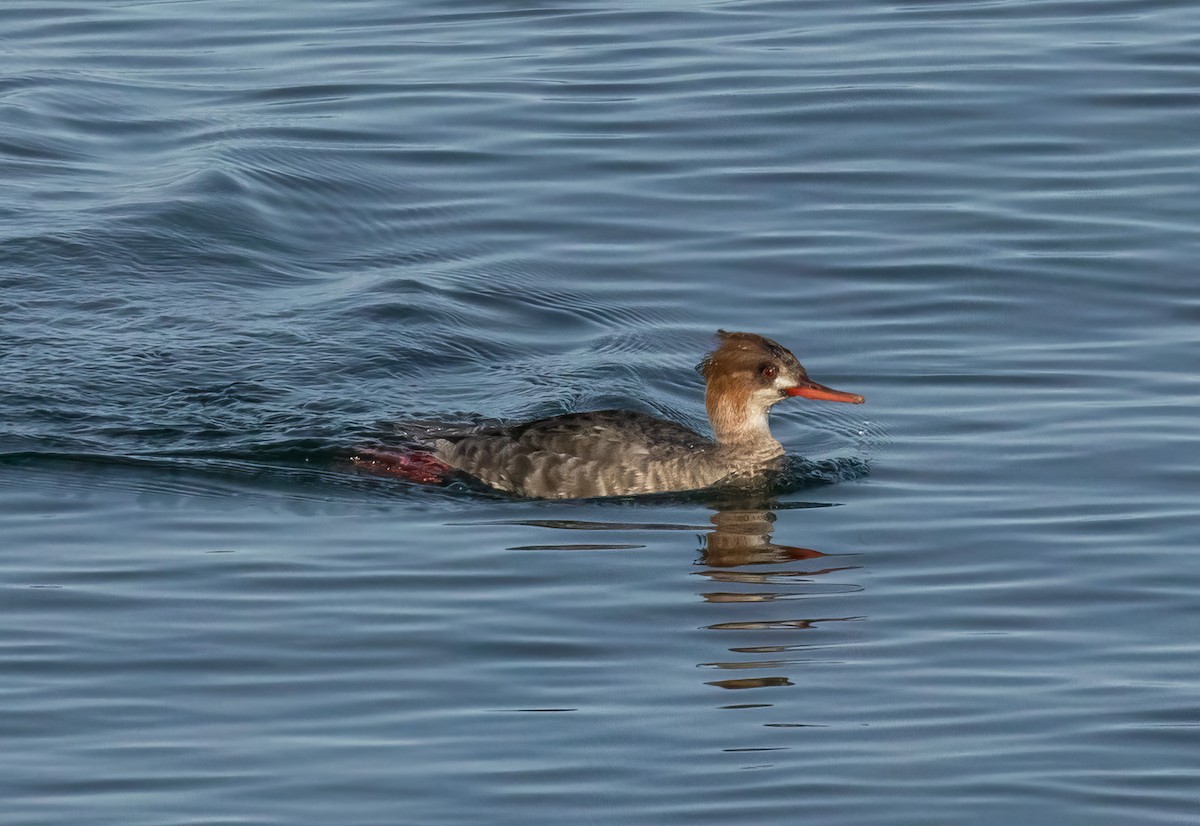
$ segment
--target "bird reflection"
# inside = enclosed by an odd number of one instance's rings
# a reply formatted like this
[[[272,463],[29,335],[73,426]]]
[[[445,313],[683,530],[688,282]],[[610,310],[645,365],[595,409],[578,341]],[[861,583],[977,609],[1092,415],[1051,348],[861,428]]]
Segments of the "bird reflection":
[[[764,508],[719,509],[709,518],[714,528],[708,533],[702,553],[704,562],[712,567],[727,568],[821,558],[827,555],[813,549],[779,544],[772,541],[773,530],[777,517],[774,511]]]
[[[777,514],[768,504],[753,507],[718,507],[710,518],[713,528],[704,539],[700,562],[706,568],[698,574],[721,586],[721,590],[705,591],[700,596],[708,603],[770,605],[772,613],[793,601],[816,596],[859,591],[861,586],[823,581],[819,578],[838,572],[852,570],[859,566],[833,564],[829,555],[818,550],[772,541]],[[781,645],[759,645],[729,648],[730,653],[753,656],[718,662],[700,663],[701,667],[729,671],[785,668],[805,662],[796,658],[797,653],[818,648],[819,642]],[[786,616],[742,618],[706,625],[707,630],[753,634],[782,631],[814,631],[822,624],[859,619],[851,616],[797,618]],[[707,681],[709,685],[725,689],[746,689],[794,685],[789,678],[781,676],[757,676]],[[760,566],[778,566],[763,570]]]
[[[828,506],[823,503],[777,503],[770,499],[744,498],[706,501],[711,527],[701,538],[698,574],[710,583],[699,595],[705,603],[717,606],[725,619],[702,627],[713,632],[734,632],[739,642],[751,643],[726,649],[738,657],[698,664],[701,668],[725,671],[782,670],[818,661],[811,658],[815,651],[835,645],[816,633],[829,624],[863,619],[857,616],[797,616],[785,609],[807,599],[861,592],[862,587],[829,575],[858,569],[857,564],[846,564],[847,554],[831,554],[811,548],[777,542],[773,538],[778,510]],[[685,524],[538,519],[508,522],[535,527],[584,532],[675,531],[694,533],[699,526]],[[794,685],[790,677],[771,675],[706,681],[708,685],[726,689],[762,688]],[[558,550],[635,550],[643,545],[595,542],[518,545],[509,550],[537,551]],[[805,632],[801,643],[789,634],[781,644],[775,641],[779,632]]]

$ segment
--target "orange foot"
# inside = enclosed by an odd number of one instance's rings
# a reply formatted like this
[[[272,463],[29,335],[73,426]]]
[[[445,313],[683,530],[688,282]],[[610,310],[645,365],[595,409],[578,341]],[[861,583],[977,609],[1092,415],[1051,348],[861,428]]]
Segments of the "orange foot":
[[[445,484],[454,469],[430,453],[422,451],[397,449],[362,449],[350,458],[356,468],[375,475],[395,477],[422,484]]]

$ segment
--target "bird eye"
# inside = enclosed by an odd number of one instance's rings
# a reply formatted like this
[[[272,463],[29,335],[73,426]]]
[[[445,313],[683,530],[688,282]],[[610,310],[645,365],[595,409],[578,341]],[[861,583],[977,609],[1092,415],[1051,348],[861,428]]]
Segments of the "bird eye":
[[[765,378],[773,380],[778,376],[778,369],[776,366],[769,364],[765,364],[760,367],[760,374]]]

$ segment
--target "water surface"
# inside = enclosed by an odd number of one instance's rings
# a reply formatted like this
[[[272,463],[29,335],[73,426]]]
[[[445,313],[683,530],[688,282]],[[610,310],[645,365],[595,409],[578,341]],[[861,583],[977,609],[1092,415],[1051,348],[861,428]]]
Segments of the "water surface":
[[[1200,18],[1190,2],[735,2],[524,6],[501,2],[195,3],[19,3],[0,24],[0,410],[0,782],[10,823],[728,823],[1193,823],[1200,799],[1197,517],[1200,293],[1196,284]],[[387,439],[405,419],[517,418],[629,406],[704,428],[698,363],[718,327],[759,331],[793,348],[817,380],[868,396],[865,407],[789,402],[775,409],[773,430],[794,456],[848,472],[775,491],[626,501],[534,502],[353,475],[341,459],[357,445]]]

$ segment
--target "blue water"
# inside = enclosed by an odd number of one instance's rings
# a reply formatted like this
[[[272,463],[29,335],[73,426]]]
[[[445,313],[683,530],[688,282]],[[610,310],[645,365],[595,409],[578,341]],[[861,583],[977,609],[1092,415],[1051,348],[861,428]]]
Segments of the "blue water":
[[[528,824],[532,823],[1193,824],[1200,809],[1200,529],[1200,375],[1200,11],[1192,2],[1101,1],[608,3],[541,6],[495,2],[10,2],[0,15],[0,822],[18,824]],[[355,475],[343,459],[358,446],[387,440],[406,419],[510,419],[622,406],[705,427],[697,364],[717,327],[761,332],[792,348],[817,380],[868,397],[864,407],[786,401],[771,421],[789,452],[831,472],[783,491],[626,501],[536,502]]]

